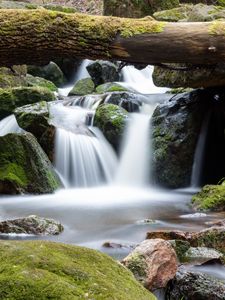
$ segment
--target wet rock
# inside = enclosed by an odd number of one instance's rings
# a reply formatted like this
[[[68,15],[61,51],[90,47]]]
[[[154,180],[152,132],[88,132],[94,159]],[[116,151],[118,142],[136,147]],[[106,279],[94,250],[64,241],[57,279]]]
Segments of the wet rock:
[[[52,92],[45,88],[37,87],[14,87],[16,88],[6,89],[0,89],[0,119],[5,117],[13,113],[14,110],[18,107],[28,104],[30,104],[42,101],[46,101],[46,102],[55,100],[55,96]]]
[[[0,285],[1,294],[6,299],[73,299],[121,299],[138,300],[136,299],[154,300],[155,298],[152,294],[141,286],[125,268],[108,256],[97,251],[87,248],[45,241],[0,241],[0,259],[4,267],[1,272]]]
[[[10,69],[5,67],[1,67],[0,70],[0,88],[9,88],[21,86],[26,86],[26,82],[25,78],[26,74],[26,66],[22,66],[24,65],[20,66],[14,66]]]
[[[117,105],[125,109],[126,111],[131,112],[138,112],[140,109],[140,107],[142,104],[139,98],[142,98],[136,94],[127,92],[112,92],[114,93],[109,93],[105,99],[105,103]]]
[[[177,258],[176,254],[171,245],[167,242],[161,239],[156,239],[152,240],[146,240],[136,247],[122,262],[126,267],[130,269],[133,273],[136,279],[142,283],[147,289],[152,290],[165,287],[169,281],[175,276],[177,269]]]
[[[1,156],[0,165],[0,194],[26,194],[30,193],[34,194],[51,193],[61,186],[59,179],[46,155],[32,134],[28,133],[22,134],[10,134],[0,137],[0,158]]]
[[[225,298],[225,283],[208,275],[196,272],[187,271],[183,268],[180,268],[176,275],[176,277],[171,281],[167,290],[167,295],[168,299],[173,300],[183,299],[184,300],[224,300]]]
[[[106,242],[101,246],[105,248],[119,249],[124,248],[132,249],[136,246],[133,245],[123,244],[112,242]]]
[[[176,95],[170,100],[158,106],[155,110],[152,117],[153,153],[153,166],[156,183],[168,188],[178,188],[188,186],[190,181],[195,150],[198,138],[205,112],[209,103],[210,93],[204,90],[196,90],[192,92]],[[204,106],[202,104],[204,100]]]
[[[210,221],[205,223],[206,225],[215,226],[224,226],[225,228],[225,219],[221,220],[215,221]]]
[[[26,79],[25,77],[27,85],[33,87],[37,86],[49,89],[50,91],[55,92],[58,90],[54,83],[50,81],[40,77],[35,77],[29,74],[27,74]]]
[[[141,220],[138,220],[136,223],[136,224],[141,225],[152,224],[156,224],[157,222],[157,221],[150,219],[145,219]]]
[[[145,2],[146,1],[126,0],[122,2],[118,0],[104,0],[104,14],[107,15],[111,15],[115,16],[122,17],[141,18],[140,17],[152,15],[155,11],[173,8],[179,5],[179,1],[177,0],[169,0],[165,1],[159,0],[153,0]]]
[[[179,239],[177,240],[169,240],[169,241],[171,245],[174,249],[180,262],[184,262],[185,260],[185,255],[189,248],[190,248],[190,244],[189,242],[184,240],[179,240]]]
[[[184,241],[188,239],[189,237],[189,233],[181,231],[176,231],[170,230],[172,231],[155,231],[147,232],[146,239],[155,239],[172,240],[179,240]]]
[[[66,83],[66,81],[64,75],[61,70],[54,62],[50,62],[48,65],[44,66],[28,66],[28,73],[36,77],[41,77],[46,79],[54,83],[57,87],[61,87],[62,85]]]
[[[114,148],[118,151],[120,142],[122,137],[126,122],[128,115],[127,111],[120,107],[116,105],[110,104],[102,104],[97,108],[94,119],[94,126],[95,126],[99,127],[102,131],[107,140],[111,143]]]
[[[29,216],[24,218],[20,218],[12,220],[8,220],[0,222],[0,233],[9,234],[9,233],[24,234],[45,235],[57,235],[63,231],[63,226],[58,222],[52,219],[43,218],[35,215],[34,215]]]
[[[223,258],[223,254],[220,252],[215,250],[215,249],[204,247],[190,247],[186,252],[184,256],[183,257],[183,261],[190,263],[195,263],[201,264],[215,259],[216,260],[221,259]]]
[[[220,185],[207,185],[203,187],[201,191],[192,197],[192,204],[193,208],[197,210],[210,211],[225,211],[225,185],[224,183]]]
[[[125,87],[124,88],[121,84],[117,83],[104,83],[106,84],[102,84],[98,86],[97,85],[96,92],[100,94],[112,92],[124,92],[128,91],[129,93],[129,89]]]
[[[106,61],[98,60],[91,63],[87,66],[87,70],[91,77],[96,87],[100,85],[108,82],[112,82],[119,81],[119,76],[118,67],[113,63]]]
[[[91,78],[84,78],[75,83],[74,87],[73,88],[69,93],[69,96],[78,95],[87,95],[93,93],[95,89],[95,87],[94,83]]]

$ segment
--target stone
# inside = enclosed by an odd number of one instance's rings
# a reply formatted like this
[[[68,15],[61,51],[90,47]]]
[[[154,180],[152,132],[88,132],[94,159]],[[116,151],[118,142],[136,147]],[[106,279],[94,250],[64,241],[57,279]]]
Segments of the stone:
[[[53,82],[50,81],[40,77],[35,77],[29,74],[28,73],[25,79],[27,84],[27,85],[33,87],[37,86],[41,87],[46,88],[53,92],[57,92],[58,89]]]
[[[167,295],[170,300],[176,300],[180,299],[187,300],[225,300],[225,283],[217,279],[205,274],[199,272],[187,271],[183,268],[179,268],[175,278],[171,281],[167,290]]]
[[[10,69],[5,67],[1,67],[0,70],[0,88],[9,88],[22,86],[26,86],[26,82],[25,78],[26,74],[26,67],[24,66],[14,66]]]
[[[172,240],[179,240],[184,241],[188,240],[189,236],[189,233],[177,230],[165,231],[161,230],[163,231],[153,231],[147,232],[146,239],[155,239]]]
[[[100,85],[108,82],[112,82],[119,81],[119,77],[118,66],[117,66],[113,63],[106,61],[98,60],[89,64],[86,68],[92,79],[96,87]]]
[[[108,256],[98,251],[86,248],[59,243],[55,243],[47,241],[0,241],[0,258],[2,268],[0,282],[0,290],[5,299],[12,299],[16,300],[25,299],[68,299],[72,300],[83,299],[104,299],[155,300],[154,296],[140,285],[133,277],[131,273],[120,264]]]
[[[66,82],[64,75],[59,67],[54,62],[50,62],[48,65],[44,66],[28,66],[28,73],[36,77],[41,77],[52,82],[58,87],[59,87],[63,86]]]
[[[35,215],[31,215],[29,216],[24,218],[20,218],[11,220],[1,221],[0,224],[0,233],[9,234],[11,233],[20,234],[45,235],[57,235],[63,231],[63,226],[58,222],[52,219],[43,218]]]
[[[78,96],[84,96],[93,93],[95,89],[95,87],[94,83],[91,78],[85,78],[76,82],[73,88],[69,93],[69,96],[77,95]]]
[[[210,91],[202,90],[195,90],[189,93],[185,93],[174,96],[169,100],[157,106],[152,117],[152,132],[153,160],[152,165],[156,183],[164,187],[171,188],[179,188],[191,185],[190,184],[194,156],[197,143],[203,120],[210,103]]]
[[[205,247],[190,247],[185,253],[183,257],[183,261],[194,264],[201,264],[215,259],[216,260],[223,259],[223,253],[220,252],[214,249]]]
[[[129,91],[127,92],[131,91],[132,93],[132,91],[118,83],[115,83],[111,82],[113,83],[108,83],[102,84],[98,86],[97,85],[96,92],[99,94],[101,94],[113,92],[124,92]]]
[[[135,278],[143,284],[148,290],[153,290],[166,287],[167,283],[176,275],[177,267],[177,257],[175,252],[169,242],[167,242],[161,239],[154,239],[150,240],[146,240],[139,244],[127,257],[123,259],[122,263],[134,274]]]
[[[42,149],[33,135],[29,133],[24,133],[22,134],[10,134],[0,137],[0,158],[1,156],[0,165],[0,194],[30,194],[28,193],[36,194],[51,193],[60,187],[61,185],[60,181],[51,164],[47,156]]]
[[[129,244],[123,244],[112,242],[107,242],[103,243],[102,247],[106,248],[117,249],[122,249],[126,248],[129,249],[133,249],[134,247],[133,245]]]
[[[120,107],[116,105],[110,104],[101,104],[97,109],[94,118],[94,126],[97,126],[103,133],[105,137],[114,148],[118,151],[119,149],[120,142],[122,138],[128,115],[127,111]]]
[[[52,92],[45,88],[39,87],[16,87],[14,88],[0,89],[0,119],[12,114],[15,109],[24,105],[30,104],[42,101],[46,101],[46,102],[55,100],[55,96]]]
[[[125,109],[126,111],[131,112],[139,112],[140,108],[140,107],[142,104],[141,100],[141,96],[137,94],[128,92],[115,92],[107,94],[107,95],[104,102],[105,103],[117,105]]]
[[[166,0],[168,1],[160,0],[155,0],[147,1],[143,0],[139,1],[133,0],[127,0],[123,1],[115,0],[104,0],[104,15],[111,15],[121,17],[139,18],[142,17],[152,15],[155,11],[173,8],[179,5],[179,0]]]

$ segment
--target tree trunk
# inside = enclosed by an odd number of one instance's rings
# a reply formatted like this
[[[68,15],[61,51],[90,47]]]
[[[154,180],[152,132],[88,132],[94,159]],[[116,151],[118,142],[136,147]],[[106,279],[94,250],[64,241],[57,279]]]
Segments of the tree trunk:
[[[67,14],[40,9],[42,10],[0,10],[0,65],[5,66],[20,64],[44,64],[52,60],[60,58],[81,58],[114,60],[119,60],[134,63],[181,63],[204,64],[216,64],[225,60],[225,22],[195,23],[169,23],[153,21],[151,18],[147,17],[143,19],[128,19],[111,17],[93,16],[78,14]]]

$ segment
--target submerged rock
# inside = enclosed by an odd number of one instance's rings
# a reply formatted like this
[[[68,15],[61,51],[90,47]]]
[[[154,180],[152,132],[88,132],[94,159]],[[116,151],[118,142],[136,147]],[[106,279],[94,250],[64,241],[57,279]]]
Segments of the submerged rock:
[[[110,104],[102,104],[97,108],[94,119],[94,126],[96,126],[100,128],[107,140],[111,143],[113,147],[117,150],[119,149],[119,145],[122,137],[126,122],[128,115],[127,111],[120,107],[116,105]]]
[[[94,82],[93,82],[91,78],[85,78],[76,82],[73,88],[69,93],[69,96],[78,95],[82,95],[82,96],[90,94],[94,92],[95,88]]]
[[[8,299],[72,299],[108,299],[135,300],[139,299],[146,300],[154,300],[155,298],[150,292],[145,289],[133,278],[132,274],[110,257],[97,251],[82,247],[44,241],[0,241],[0,257],[2,264],[2,269],[0,281],[0,285],[1,295]]]
[[[107,61],[98,60],[91,63],[87,66],[87,70],[91,77],[96,87],[100,85],[108,82],[112,82],[119,81],[119,77],[118,68],[115,64],[112,63]]]
[[[57,87],[61,87],[62,85],[66,83],[66,79],[65,79],[64,75],[59,67],[54,62],[50,62],[48,65],[44,66],[28,66],[28,73],[34,76],[41,77],[46,79],[54,83]]]
[[[0,89],[0,119],[5,117],[9,115],[18,107],[28,104],[30,104],[42,101],[51,101],[55,100],[55,96],[52,92],[45,88],[39,87],[15,87],[17,88],[4,89]]]
[[[52,219],[43,218],[35,215],[31,215],[29,216],[24,218],[20,218],[11,220],[1,221],[0,224],[0,233],[8,234],[11,233],[22,234],[47,235],[57,235],[63,231],[63,226],[58,222]]]
[[[192,197],[192,205],[196,210],[211,211],[225,211],[225,185],[224,183],[220,185],[207,185],[203,187],[201,191]]]
[[[50,193],[60,187],[60,181],[46,155],[32,134],[28,133],[22,134],[9,134],[0,138],[0,194],[13,194],[30,193],[35,194]]]
[[[177,257],[175,252],[169,243],[161,239],[154,239],[152,240],[146,240],[139,244],[122,262],[124,265],[132,271],[136,279],[142,283],[147,289],[152,290],[166,287],[168,281],[172,279],[175,275],[177,270]]]
[[[180,94],[173,97],[167,102],[158,106],[153,113],[152,122],[152,132],[153,138],[152,142],[153,146],[153,165],[156,183],[157,183],[168,188],[178,188],[188,186],[190,182],[195,151],[196,146],[204,116],[209,104],[208,102],[209,94],[204,90],[196,90],[189,93]]]
[[[180,268],[176,275],[176,277],[171,281],[167,290],[167,295],[168,299],[173,300],[183,299],[184,300],[224,300],[225,298],[225,282],[219,280],[208,275],[197,272],[193,272],[187,271],[183,268]]]

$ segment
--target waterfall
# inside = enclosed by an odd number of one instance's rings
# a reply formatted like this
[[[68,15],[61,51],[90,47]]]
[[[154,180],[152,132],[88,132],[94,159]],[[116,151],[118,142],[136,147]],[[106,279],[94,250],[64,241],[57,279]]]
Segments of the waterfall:
[[[211,111],[209,111],[206,115],[203,121],[200,132],[195,151],[192,169],[191,180],[191,187],[199,187],[201,183],[201,179],[202,171],[204,160],[204,153],[207,136],[208,126],[209,128],[209,123],[211,115]]]
[[[99,185],[105,182],[109,182],[112,178],[114,170],[117,164],[116,158],[114,153],[105,140],[98,135],[98,137],[72,133],[61,128],[57,128],[56,133],[56,138],[55,147],[56,151],[55,156],[55,165],[57,170],[63,178],[67,185],[73,187],[89,187]]]
[[[133,66],[127,66],[122,69],[123,80],[125,83],[125,87],[131,87],[133,91],[134,90],[139,93],[145,94],[164,93],[169,89],[167,88],[160,88],[155,86],[152,79],[152,75],[154,68],[155,67],[148,65],[145,69],[139,70],[137,69]]]
[[[0,121],[0,136],[3,136],[10,133],[18,133],[22,132],[22,130],[18,125],[18,124],[14,115],[11,115],[7,117]]]

